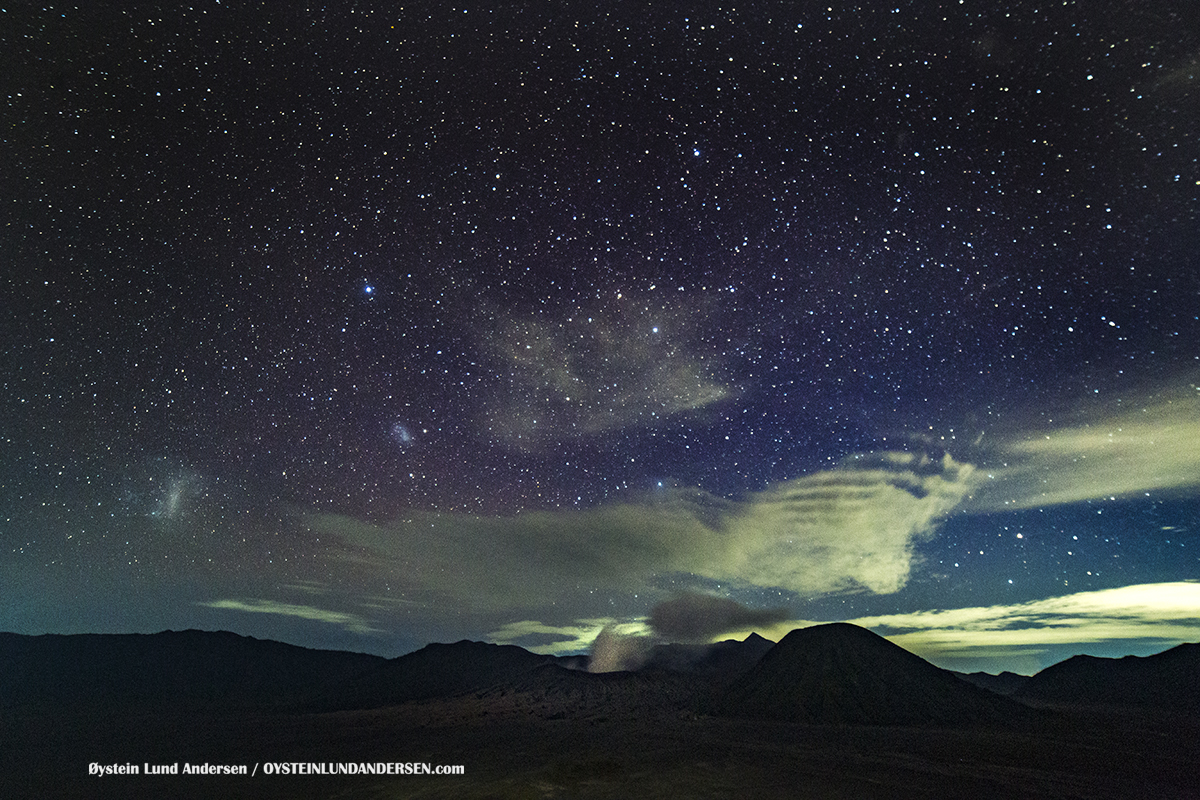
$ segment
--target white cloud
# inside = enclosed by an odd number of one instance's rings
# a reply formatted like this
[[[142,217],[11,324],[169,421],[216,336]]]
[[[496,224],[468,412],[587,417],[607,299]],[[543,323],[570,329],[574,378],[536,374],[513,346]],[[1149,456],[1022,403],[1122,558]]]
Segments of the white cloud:
[[[364,634],[379,633],[383,631],[369,625],[362,617],[349,613],[333,611],[312,606],[277,602],[272,600],[254,599],[248,600],[227,599],[196,603],[199,605],[216,609],[223,609],[254,613],[262,613],[294,617],[318,621],[341,626],[350,632]]]
[[[515,644],[536,653],[551,655],[573,654],[590,651],[595,641],[602,631],[609,630],[617,635],[645,637],[651,632],[643,620],[619,622],[612,618],[577,619],[574,624],[562,625],[549,625],[538,621],[530,620],[508,623],[487,635],[487,640],[499,644]],[[530,638],[550,641],[531,642]]]
[[[932,610],[853,618],[844,621],[874,630],[891,641],[939,665],[956,669],[980,669],[996,672],[1006,669],[1032,673],[1070,654],[1091,651],[1110,651],[1124,655],[1136,649],[1158,651],[1180,643],[1200,641],[1200,582],[1184,581],[1136,585],[1077,593],[1016,604]],[[776,641],[794,629],[823,623],[807,620],[789,620],[774,624],[750,627],[728,634],[740,640],[753,631]]]
[[[1156,492],[1190,490],[1200,486],[1200,393],[1194,383],[1168,391],[1124,398],[1123,402],[1087,415],[1085,423],[1011,436],[1001,444],[996,468],[987,470],[991,477],[981,488],[969,509],[978,512],[1035,508],[1098,499],[1121,498]]]
[[[729,537],[733,544],[711,571],[700,573],[716,579],[733,577],[756,586],[779,587],[803,593],[821,593],[861,587],[877,593],[892,593],[904,587],[914,564],[914,543],[933,537],[937,524],[969,494],[974,485],[972,466],[955,462],[948,454],[935,461],[923,454],[883,453],[847,459],[842,469],[821,472],[784,483],[750,499],[738,511]]]
[[[1092,422],[1002,438],[988,462],[978,466],[922,453],[886,452],[849,457],[837,467],[786,481],[734,501],[698,491],[674,491],[643,502],[612,503],[585,510],[537,511],[501,517],[416,512],[384,525],[339,515],[316,515],[305,518],[312,532],[341,541],[341,570],[354,574],[355,585],[394,588],[433,623],[499,626],[506,620],[548,620],[548,629],[528,631],[546,638],[562,633],[561,652],[585,649],[603,626],[550,628],[575,616],[608,614],[612,598],[641,596],[646,605],[663,599],[663,576],[680,575],[737,588],[777,588],[804,595],[850,592],[893,593],[903,588],[918,565],[917,545],[935,536],[939,526],[950,513],[987,513],[1159,491],[1183,491],[1200,484],[1200,394],[1194,385],[1118,404],[1117,411],[1082,415]],[[906,617],[914,627],[897,628],[893,638],[909,647],[951,659],[979,647],[1030,654],[1087,637],[1110,642],[1128,637],[1178,640],[1190,634],[1194,622],[1163,617],[1163,596],[1153,595],[1149,612],[1135,620],[1088,610],[1079,604],[1116,595],[1072,595],[1073,613],[1061,598],[1026,606],[932,611]],[[1133,588],[1119,595],[1125,608],[1135,608]],[[517,637],[517,629],[498,629],[492,638]],[[870,623],[901,626],[899,616]],[[760,633],[782,635],[787,629],[774,626]]]
[[[1160,649],[1183,642],[1200,641],[1200,582],[1174,582],[1137,585],[1078,593],[1019,604],[868,617],[849,621],[868,627],[885,630],[890,640],[939,664],[1003,656],[1010,664],[1022,656],[1028,672],[1054,660],[1039,657],[1045,652],[1060,652],[1065,646],[1073,652],[1082,652],[1099,645],[1117,646],[1142,641],[1161,643]]]
[[[659,574],[684,573],[720,582],[778,588],[805,593],[848,591],[894,592],[904,586],[913,567],[915,543],[932,535],[940,519],[972,489],[971,468],[946,456],[935,461],[922,454],[886,453],[850,459],[839,468],[802,477],[734,503],[699,492],[673,494],[654,502],[613,504],[585,511],[535,512],[505,517],[480,517],[463,514],[412,514],[405,520],[381,526],[338,515],[313,516],[307,522],[316,533],[337,536],[346,546],[344,558],[418,595],[440,597],[459,614],[523,614],[568,601],[578,604],[584,586],[606,595],[645,591]]]

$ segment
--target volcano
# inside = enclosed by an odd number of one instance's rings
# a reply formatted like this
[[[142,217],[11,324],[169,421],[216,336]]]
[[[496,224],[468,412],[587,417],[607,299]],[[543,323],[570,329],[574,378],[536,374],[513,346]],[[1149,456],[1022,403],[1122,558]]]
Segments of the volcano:
[[[843,725],[950,725],[1006,722],[1028,715],[1029,710],[1013,701],[966,682],[868,630],[845,622],[793,630],[763,656],[759,662],[729,688],[719,709],[727,715],[780,721]]]

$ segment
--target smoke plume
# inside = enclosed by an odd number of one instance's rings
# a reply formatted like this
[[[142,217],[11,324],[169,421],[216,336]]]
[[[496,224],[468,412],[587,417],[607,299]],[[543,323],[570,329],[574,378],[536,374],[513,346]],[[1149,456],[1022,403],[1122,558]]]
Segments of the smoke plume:
[[[649,618],[649,624],[658,636],[667,641],[684,642],[705,642],[722,633],[773,623],[789,619],[790,613],[784,608],[764,609],[752,609],[726,598],[687,592],[654,606]]]
[[[611,625],[605,627],[597,636],[593,644],[587,671],[594,673],[621,671],[632,671],[641,667],[649,655],[652,642],[649,637],[638,635],[625,635],[618,633]]]

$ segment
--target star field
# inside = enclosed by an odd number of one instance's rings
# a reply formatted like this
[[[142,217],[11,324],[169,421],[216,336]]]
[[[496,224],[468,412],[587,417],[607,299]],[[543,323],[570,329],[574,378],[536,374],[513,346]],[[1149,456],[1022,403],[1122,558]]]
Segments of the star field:
[[[717,594],[754,608],[786,608],[792,621],[875,618],[880,632],[916,636],[928,622],[897,617],[947,609],[991,609],[1166,586],[1136,631],[972,646],[992,670],[1086,650],[1117,653],[1200,637],[1200,615],[1178,599],[1200,580],[1200,116],[1200,26],[1187,4],[917,2],[889,6],[589,4],[479,8],[437,3],[284,8],[243,2],[1,9],[3,255],[0,356],[0,628],[27,633],[222,628],[306,644],[395,654],[433,640],[561,635],[562,647],[583,647],[604,623],[643,621],[655,604],[685,590]],[[948,665],[963,649],[928,647]]]

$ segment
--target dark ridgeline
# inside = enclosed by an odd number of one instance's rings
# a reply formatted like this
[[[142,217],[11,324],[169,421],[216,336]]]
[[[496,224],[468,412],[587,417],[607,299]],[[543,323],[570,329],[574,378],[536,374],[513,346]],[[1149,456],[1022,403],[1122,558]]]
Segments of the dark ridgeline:
[[[652,649],[645,665],[638,672],[587,673],[580,657],[540,656],[516,646],[470,642],[435,644],[393,660],[361,654],[310,649],[223,632],[182,631],[145,635],[24,635],[0,633],[0,710],[72,714],[96,710],[168,710],[181,713],[362,710],[468,696],[482,708],[492,701],[544,718],[607,714],[695,714],[816,724],[914,726],[1010,723],[1035,713],[1017,699],[1041,705],[1102,705],[1168,709],[1185,714],[1200,714],[1200,644],[1187,644],[1147,658],[1101,659],[1079,655],[1029,678],[1013,675],[959,675],[939,668],[869,631],[843,622],[794,630],[776,645],[754,634],[742,642],[730,640],[712,645],[660,645]],[[995,692],[974,684],[995,683]]]
[[[351,652],[318,650],[224,632],[188,630],[145,634],[20,635],[0,632],[0,709],[47,707],[76,711],[169,708],[180,711],[213,711],[288,708],[385,662],[382,657]]]
[[[964,673],[958,672],[952,672],[958,677],[967,682],[1001,695],[1011,696],[1029,680],[1029,676],[1022,675],[1008,671],[1004,671],[998,674],[983,672]]]
[[[727,641],[711,645],[661,645],[653,649],[648,665],[637,673],[588,674],[586,657],[555,657],[535,654],[516,646],[463,641],[452,644],[436,643],[395,659],[352,653],[315,650],[228,633],[189,631],[152,634],[25,635],[0,633],[0,708],[31,710],[42,708],[68,711],[169,709],[175,711],[315,710],[320,711],[372,709],[496,688],[493,697],[517,694],[540,709],[558,703],[549,713],[568,713],[575,702],[594,709],[608,701],[616,708],[689,709],[753,665],[773,644],[754,633],[745,642]]]
[[[775,643],[752,632],[744,641],[728,640],[708,645],[662,644],[654,647],[642,669],[675,671],[703,676],[719,684],[729,683],[754,666]]]
[[[557,661],[554,657],[535,654],[517,646],[491,644],[464,640],[453,644],[434,643],[412,653],[389,660],[373,669],[356,676],[317,699],[314,705],[318,708],[342,710],[376,708],[408,702],[451,696],[463,692],[480,689],[514,680],[536,668]]]
[[[845,725],[954,725],[974,723],[1006,723],[1022,719],[1030,710],[1013,701],[966,682],[866,629],[844,623],[835,623],[791,631],[729,689],[721,700],[720,710],[727,715],[791,722]]]
[[[568,710],[571,699],[592,709],[607,699],[621,709],[645,702],[648,708],[695,708],[700,697],[709,697],[714,685],[727,683],[751,667],[773,643],[753,633],[745,642],[726,641],[710,645],[659,645],[653,648],[647,661],[637,672],[588,673],[586,656],[555,657],[534,654],[516,646],[463,641],[453,644],[431,644],[418,651],[391,660],[315,701],[316,709],[366,709],[439,698],[486,689],[496,689],[488,697],[518,695],[540,709],[557,703],[566,705],[549,713]]]
[[[653,647],[644,663],[637,670],[590,673],[563,659],[542,665],[512,681],[497,685],[481,695],[480,699],[517,705],[532,714],[546,718],[643,717],[693,715],[709,710],[724,688],[751,667],[775,643],[752,633],[745,641],[728,640],[708,645],[659,644]]]
[[[1171,712],[1193,716],[1200,715],[1200,643],[1182,644],[1160,653],[1144,657],[1103,658],[1084,655],[1075,656],[1045,669],[1030,678],[1014,695],[1019,700],[1042,704],[1082,706],[1112,706]]]

